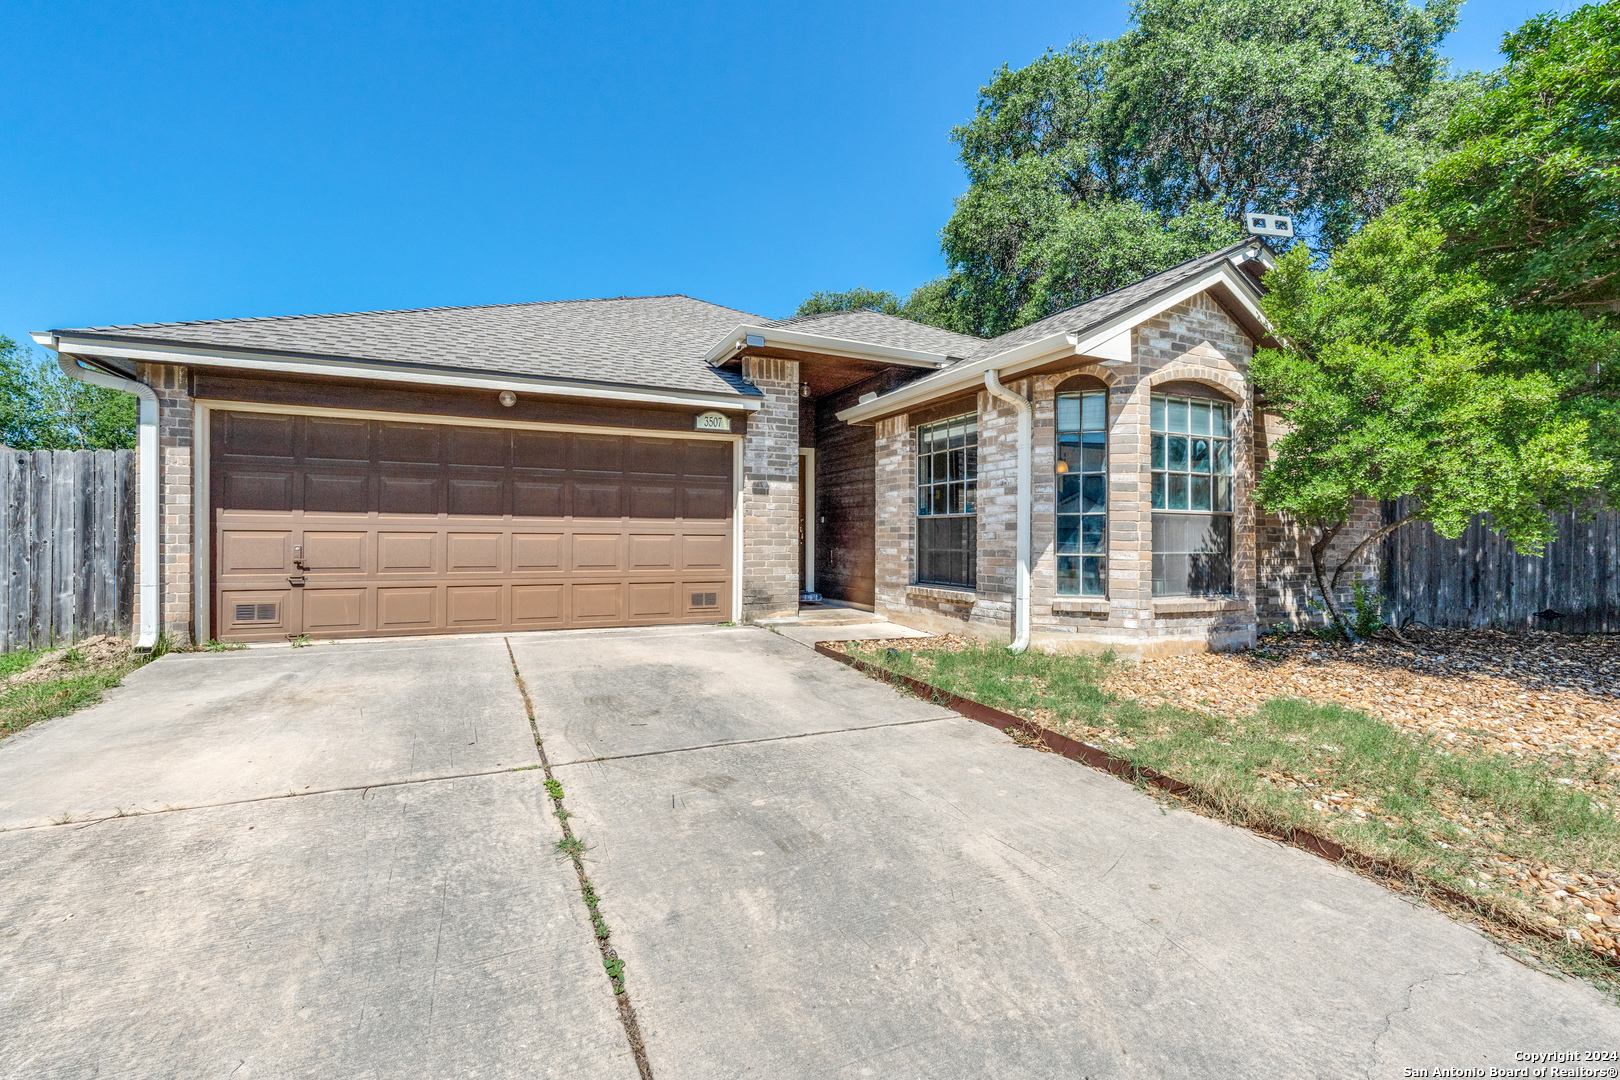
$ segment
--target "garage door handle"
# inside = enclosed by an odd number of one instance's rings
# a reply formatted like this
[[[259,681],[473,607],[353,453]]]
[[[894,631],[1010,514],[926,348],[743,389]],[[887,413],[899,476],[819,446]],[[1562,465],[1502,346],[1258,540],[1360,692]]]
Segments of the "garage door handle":
[[[294,587],[304,587],[306,583],[305,578],[301,575],[297,576],[289,576],[288,579],[290,585]]]

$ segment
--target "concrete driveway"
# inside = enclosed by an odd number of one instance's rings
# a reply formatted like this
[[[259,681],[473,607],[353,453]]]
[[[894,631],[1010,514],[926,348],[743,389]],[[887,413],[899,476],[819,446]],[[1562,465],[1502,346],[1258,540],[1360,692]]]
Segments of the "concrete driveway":
[[[749,627],[517,635],[509,639],[620,957],[655,1077],[1065,1077],[1402,1076],[1412,1068],[1513,1066],[1515,1051],[1620,1049],[1620,1012],[1588,987],[1522,968],[1472,931],[1308,855],[1158,804],[1124,784],[1065,760],[1017,748],[998,732],[893,692],[782,637]],[[157,1076],[637,1076],[571,865],[558,859],[536,748],[503,638],[470,638],[168,657],[136,673],[100,707],[28,730],[0,751],[0,1077]]]

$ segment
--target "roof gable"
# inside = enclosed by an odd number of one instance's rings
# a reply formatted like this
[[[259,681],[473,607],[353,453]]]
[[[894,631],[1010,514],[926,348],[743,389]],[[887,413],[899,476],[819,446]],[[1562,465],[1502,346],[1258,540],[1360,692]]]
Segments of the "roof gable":
[[[983,343],[969,358],[974,359],[996,355],[1057,334],[1076,334],[1081,336],[1155,297],[1203,274],[1255,245],[1253,237],[1193,259],[1110,292],[1065,309]]]

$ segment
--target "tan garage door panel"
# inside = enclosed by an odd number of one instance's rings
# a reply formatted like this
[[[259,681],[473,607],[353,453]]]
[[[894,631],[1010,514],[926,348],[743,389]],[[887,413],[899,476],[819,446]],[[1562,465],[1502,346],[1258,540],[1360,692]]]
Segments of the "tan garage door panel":
[[[722,621],[731,617],[731,444],[727,442],[453,427],[438,425],[223,412],[214,414],[211,461],[217,632],[222,639],[267,640],[300,634],[343,636]]]

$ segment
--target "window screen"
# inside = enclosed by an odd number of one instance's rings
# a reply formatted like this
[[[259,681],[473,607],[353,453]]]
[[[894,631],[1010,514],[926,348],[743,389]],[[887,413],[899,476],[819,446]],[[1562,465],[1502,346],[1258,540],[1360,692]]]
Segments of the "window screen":
[[[920,426],[916,429],[917,487],[917,582],[974,587],[976,578],[976,538],[977,414],[967,414]]]
[[[1056,397],[1056,536],[1057,591],[1059,595],[1106,596],[1107,539],[1107,393],[1100,391],[1060,392]]]
[[[1155,395],[1151,401],[1151,485],[1154,596],[1200,595],[1219,596],[1231,594],[1232,504],[1232,452],[1229,404],[1219,401]]]

